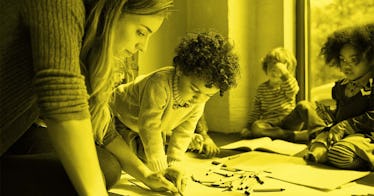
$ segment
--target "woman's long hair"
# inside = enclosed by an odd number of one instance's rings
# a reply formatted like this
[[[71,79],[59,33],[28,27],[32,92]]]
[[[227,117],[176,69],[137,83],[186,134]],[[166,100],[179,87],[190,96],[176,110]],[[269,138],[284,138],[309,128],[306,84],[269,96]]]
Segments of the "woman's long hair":
[[[173,0],[98,0],[89,13],[85,27],[85,35],[83,40],[81,53],[80,55],[83,74],[86,76],[86,85],[90,96],[89,101],[92,126],[96,142],[102,144],[105,135],[111,123],[112,115],[109,105],[114,84],[112,75],[114,68],[112,48],[113,40],[113,29],[120,17],[122,13],[128,13],[140,15],[150,15],[163,14],[166,16],[173,5]]]

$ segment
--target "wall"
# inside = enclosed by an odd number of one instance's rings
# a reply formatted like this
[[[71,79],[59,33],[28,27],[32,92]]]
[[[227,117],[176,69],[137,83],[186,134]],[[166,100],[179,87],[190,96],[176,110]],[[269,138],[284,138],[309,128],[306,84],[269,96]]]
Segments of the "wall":
[[[222,97],[218,95],[212,97],[208,102],[206,108],[206,116],[210,130],[222,132],[238,132],[245,126],[248,114],[251,110],[252,103],[258,84],[267,80],[259,62],[262,57],[274,47],[283,46],[293,51],[295,42],[294,29],[294,15],[295,11],[294,0],[179,0],[175,0],[175,11],[160,29],[150,40],[149,47],[145,53],[140,55],[139,61],[140,69],[140,73],[147,73],[165,65],[171,65],[172,59],[174,55],[174,49],[180,41],[178,40],[188,32],[197,32],[209,30],[214,30],[230,38],[234,44],[240,59],[241,71],[241,76],[237,87],[228,92]]]
[[[190,32],[214,31],[222,34],[227,37],[228,35],[228,5],[227,0],[188,0],[187,9],[187,31]],[[223,131],[230,130],[230,117],[229,96],[229,92],[226,92],[223,97],[216,95],[211,98],[206,105],[205,112],[207,122],[210,129],[216,131]]]
[[[252,105],[256,91],[257,86],[267,79],[261,67],[260,61],[263,56],[272,49],[276,47],[283,46],[293,51],[295,47],[294,24],[294,14],[295,8],[293,0],[229,0],[229,37],[235,41],[235,46],[240,57],[241,73],[241,78],[238,86],[230,91],[228,104],[230,116],[230,128],[222,131],[227,132],[237,132],[246,126],[248,115],[252,109]]]
[[[147,50],[139,55],[139,73],[142,74],[148,73],[157,69],[164,66],[172,66],[172,59],[174,55],[174,50],[179,42],[179,40],[187,31],[187,0],[174,0],[174,10],[168,18],[164,22],[158,31],[150,38]]]

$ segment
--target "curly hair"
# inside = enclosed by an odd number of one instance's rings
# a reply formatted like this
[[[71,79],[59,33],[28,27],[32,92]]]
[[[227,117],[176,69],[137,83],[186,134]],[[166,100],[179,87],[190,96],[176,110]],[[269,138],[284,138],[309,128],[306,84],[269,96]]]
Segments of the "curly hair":
[[[364,25],[356,26],[352,26],[344,28],[337,30],[329,36],[321,49],[320,53],[324,58],[326,64],[333,66],[340,67],[341,62],[340,61],[340,52],[343,47],[348,44],[352,45],[359,55],[360,60],[365,59],[369,62],[373,63],[374,57],[374,23],[370,23]]]
[[[191,76],[195,76],[207,82],[206,87],[210,89],[213,85],[220,89],[220,95],[222,96],[225,91],[237,85],[236,78],[239,73],[239,68],[238,57],[233,51],[233,46],[220,34],[213,32],[206,32],[202,33],[192,33],[183,38],[176,50],[176,55],[173,59],[173,66],[181,71],[184,75]]]
[[[271,51],[267,53],[265,57],[261,59],[262,69],[263,69],[265,73],[267,73],[267,69],[270,64],[279,63],[283,63],[287,65],[287,68],[292,74],[295,70],[297,62],[295,56],[288,50],[282,47],[278,47],[271,50]]]

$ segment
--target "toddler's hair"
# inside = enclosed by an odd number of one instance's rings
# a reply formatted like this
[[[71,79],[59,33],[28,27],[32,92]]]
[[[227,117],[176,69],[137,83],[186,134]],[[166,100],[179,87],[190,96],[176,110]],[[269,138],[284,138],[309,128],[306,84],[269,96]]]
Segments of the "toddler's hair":
[[[287,65],[287,69],[291,72],[289,73],[294,73],[296,66],[297,62],[295,56],[288,50],[282,47],[278,47],[273,49],[269,52],[266,55],[261,61],[262,67],[265,73],[267,73],[267,69],[270,64],[281,63],[285,64]]]
[[[373,64],[374,58],[374,23],[369,23],[369,24],[353,26],[343,28],[337,30],[329,36],[321,49],[320,53],[324,58],[326,64],[333,66],[340,67],[340,52],[343,47],[348,44],[352,45],[356,51],[359,56],[359,61],[365,58],[368,62]]]
[[[224,92],[237,84],[236,79],[239,72],[238,56],[233,51],[233,46],[220,34],[213,32],[205,32],[203,33],[191,33],[184,37],[179,45],[176,49],[176,55],[173,59],[173,65],[185,75],[190,76],[195,76],[207,82],[206,88],[211,88],[213,85],[220,89],[220,95],[222,96]]]

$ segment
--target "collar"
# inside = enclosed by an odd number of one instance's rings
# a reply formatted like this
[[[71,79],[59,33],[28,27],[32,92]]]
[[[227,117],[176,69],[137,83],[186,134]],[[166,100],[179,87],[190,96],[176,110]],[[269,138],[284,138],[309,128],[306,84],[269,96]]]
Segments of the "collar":
[[[175,73],[174,71],[172,84],[173,96],[174,101],[173,108],[174,109],[176,109],[182,107],[189,107],[190,105],[190,103],[188,101],[184,101],[180,94],[178,87],[179,79],[180,78],[176,75],[176,71]]]
[[[349,84],[353,84],[355,86],[360,86],[365,87],[368,83],[370,78],[373,78],[373,73],[371,72],[369,72],[367,73],[355,80],[350,80],[346,78],[344,79],[343,80],[341,84],[344,85]]]

